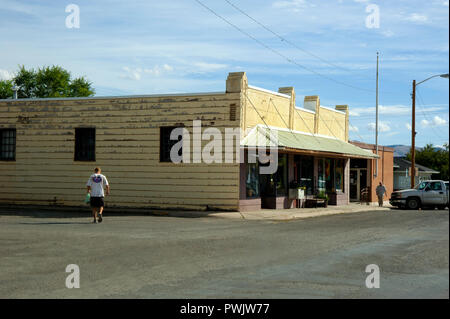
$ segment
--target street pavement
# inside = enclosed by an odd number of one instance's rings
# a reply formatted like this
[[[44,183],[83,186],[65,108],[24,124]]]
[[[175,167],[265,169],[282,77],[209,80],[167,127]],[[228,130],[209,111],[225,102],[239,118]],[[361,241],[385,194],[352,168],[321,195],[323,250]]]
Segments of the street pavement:
[[[276,220],[272,219],[214,218],[205,215],[159,216],[125,215],[108,215],[107,210],[102,224],[92,224],[87,213],[60,214],[53,212],[0,210],[0,298],[449,298],[449,211],[409,211],[394,209],[375,209],[367,206],[367,211],[293,219]],[[80,288],[67,289],[66,284],[66,267],[69,263],[78,265],[80,272]],[[366,288],[366,265],[375,264],[380,268],[380,288]]]

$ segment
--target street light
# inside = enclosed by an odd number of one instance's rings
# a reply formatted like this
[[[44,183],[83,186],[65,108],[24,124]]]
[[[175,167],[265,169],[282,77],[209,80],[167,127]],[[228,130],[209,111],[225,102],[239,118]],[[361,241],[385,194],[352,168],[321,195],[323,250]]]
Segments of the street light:
[[[413,80],[412,106],[412,134],[411,165],[411,188],[414,188],[415,184],[415,134],[416,136],[415,127],[415,99],[416,87],[420,84],[429,80],[436,77],[446,78],[448,79],[450,74],[446,73],[448,74],[442,74],[434,75],[424,80],[417,83],[416,84],[416,80]]]

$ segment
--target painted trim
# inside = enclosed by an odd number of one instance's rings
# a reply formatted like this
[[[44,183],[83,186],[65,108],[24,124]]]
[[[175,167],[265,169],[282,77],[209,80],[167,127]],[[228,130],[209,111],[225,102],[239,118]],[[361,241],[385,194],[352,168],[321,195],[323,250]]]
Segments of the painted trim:
[[[283,97],[290,99],[291,97],[292,96],[281,93],[277,92],[262,88],[250,85],[248,85],[248,88],[261,91],[267,93]]]
[[[302,111],[313,114],[317,113],[316,112],[305,108],[303,107],[295,106],[296,109]]]
[[[337,113],[342,115],[346,115],[346,112],[340,111],[329,107],[321,106],[319,107],[327,110],[333,111]]]
[[[8,99],[0,99],[0,102],[5,102],[28,101],[55,101],[64,100],[62,101],[71,100],[88,100],[95,99],[93,100],[110,99],[119,99],[142,98],[168,97],[198,96],[219,95],[224,95],[228,93],[224,92],[201,92],[199,93],[186,93],[164,94],[135,95],[115,96],[105,96],[83,97],[73,97],[51,98],[30,98]]]

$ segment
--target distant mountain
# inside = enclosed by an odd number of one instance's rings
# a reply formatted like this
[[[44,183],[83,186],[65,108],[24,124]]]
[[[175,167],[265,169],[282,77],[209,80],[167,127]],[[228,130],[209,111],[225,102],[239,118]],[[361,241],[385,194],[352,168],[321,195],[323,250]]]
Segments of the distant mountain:
[[[407,153],[409,153],[411,147],[407,145],[385,145],[388,147],[394,148],[394,157],[406,157]],[[417,152],[418,151],[422,149],[421,147],[416,147]],[[435,147],[436,150],[443,149],[440,147]]]
[[[405,157],[408,152],[409,152],[411,147],[406,145],[387,145],[387,147],[395,148],[394,149],[394,157]],[[420,149],[421,148],[416,148],[416,150]]]

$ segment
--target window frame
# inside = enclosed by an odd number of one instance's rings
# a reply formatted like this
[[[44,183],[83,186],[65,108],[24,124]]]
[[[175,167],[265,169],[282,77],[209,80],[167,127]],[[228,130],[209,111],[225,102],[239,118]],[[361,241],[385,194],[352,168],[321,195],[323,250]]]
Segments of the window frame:
[[[10,162],[12,161],[16,161],[16,155],[17,135],[17,130],[14,128],[1,128],[0,131],[0,161]],[[9,139],[12,139],[12,143],[3,144],[3,134],[6,132],[12,132],[14,136],[8,136]],[[4,150],[3,152],[4,145],[8,147],[12,146],[12,150],[8,150],[4,152],[8,153],[11,152],[13,156],[11,157],[3,157]]]

